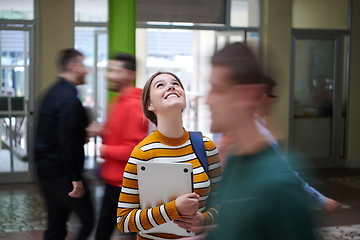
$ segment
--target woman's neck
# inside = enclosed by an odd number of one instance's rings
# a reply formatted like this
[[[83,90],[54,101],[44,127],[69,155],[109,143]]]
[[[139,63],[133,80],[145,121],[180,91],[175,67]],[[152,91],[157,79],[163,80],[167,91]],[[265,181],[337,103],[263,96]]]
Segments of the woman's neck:
[[[165,136],[171,138],[177,138],[181,137],[184,133],[183,126],[182,117],[176,114],[170,115],[172,114],[165,116],[157,114],[157,130]]]

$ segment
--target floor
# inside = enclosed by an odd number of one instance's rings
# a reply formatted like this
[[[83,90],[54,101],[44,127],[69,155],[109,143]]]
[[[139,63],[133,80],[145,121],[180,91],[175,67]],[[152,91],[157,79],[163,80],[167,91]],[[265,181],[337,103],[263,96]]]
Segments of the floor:
[[[46,226],[46,213],[43,199],[39,187],[35,184],[0,184],[0,240],[4,239],[11,240],[41,240]],[[103,191],[102,183],[93,177],[89,182],[91,183],[91,188],[94,199],[95,207],[95,211],[98,212]],[[72,215],[67,223],[68,227],[68,236],[66,240],[73,240],[78,227],[80,226],[79,221],[75,215]],[[114,228],[114,231],[111,240],[132,240],[134,237],[122,233]],[[94,240],[94,231],[89,239]]]
[[[322,191],[325,195],[332,198],[341,203],[341,208],[334,213],[330,214],[321,210],[314,211],[317,226],[316,233],[319,240],[332,239],[340,240],[351,239],[360,239],[360,170],[349,170],[343,169],[341,170],[324,170],[319,172],[320,177],[324,180],[324,187]]]
[[[322,179],[323,184],[316,187],[327,196],[332,198],[341,203],[339,210],[331,214],[325,212],[319,208],[314,208],[314,213],[316,221],[316,235],[319,240],[331,240],[360,239],[360,170],[342,170],[326,170],[318,171],[319,179]],[[2,184],[0,187],[0,240],[4,239],[13,240],[36,240],[41,239],[46,225],[46,215],[42,197],[37,184]],[[92,189],[97,212],[103,189],[101,182],[94,178],[92,180]],[[76,216],[72,216],[69,220],[68,225],[69,234],[67,240],[72,239],[79,224]],[[127,235],[121,233],[115,229],[111,240],[119,240],[132,239]],[[90,239],[93,240],[93,234]]]

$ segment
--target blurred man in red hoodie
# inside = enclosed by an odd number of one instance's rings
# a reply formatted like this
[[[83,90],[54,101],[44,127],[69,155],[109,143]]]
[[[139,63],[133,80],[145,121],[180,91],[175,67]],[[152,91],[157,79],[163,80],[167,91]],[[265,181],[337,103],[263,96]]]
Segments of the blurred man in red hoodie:
[[[109,105],[108,118],[103,128],[99,123],[94,123],[87,129],[94,135],[100,135],[103,141],[100,149],[101,157],[105,160],[101,167],[100,176],[105,184],[104,194],[96,231],[95,236],[96,240],[106,240],[110,238],[116,222],[117,207],[119,195],[121,190],[123,174],[124,168],[134,147],[145,138],[149,130],[148,121],[143,114],[141,103],[141,89],[132,86],[136,75],[136,61],[133,56],[125,53],[117,53],[109,62],[107,76],[109,89],[118,93],[118,95],[113,103]]]

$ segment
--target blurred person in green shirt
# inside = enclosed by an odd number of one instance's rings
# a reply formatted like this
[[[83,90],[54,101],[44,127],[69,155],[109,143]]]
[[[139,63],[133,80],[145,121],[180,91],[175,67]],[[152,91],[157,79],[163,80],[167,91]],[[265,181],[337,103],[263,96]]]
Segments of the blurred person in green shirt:
[[[211,240],[220,239],[273,240],[309,240],[314,239],[312,217],[310,213],[307,196],[301,185],[300,181],[293,173],[277,150],[272,147],[263,135],[259,133],[254,121],[254,113],[260,103],[261,98],[266,92],[266,86],[263,81],[263,76],[255,58],[249,49],[241,43],[234,43],[226,46],[212,57],[212,71],[209,81],[211,88],[206,100],[211,110],[211,130],[215,133],[231,133],[235,140],[232,146],[231,155],[227,160],[224,178],[219,195],[220,216],[217,228],[206,236],[193,238],[205,238]]]

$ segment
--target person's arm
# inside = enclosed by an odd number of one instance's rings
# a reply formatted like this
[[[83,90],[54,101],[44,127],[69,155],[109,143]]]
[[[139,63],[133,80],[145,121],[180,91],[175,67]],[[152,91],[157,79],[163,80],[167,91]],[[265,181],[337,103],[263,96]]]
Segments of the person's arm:
[[[319,192],[317,190],[312,187],[300,177],[298,173],[290,168],[291,170],[300,181],[303,189],[321,206],[323,206],[324,205],[326,201],[326,197]]]
[[[82,160],[76,158],[76,154],[79,143],[77,140],[78,138],[77,134],[79,131],[78,126],[82,126],[77,122],[82,120],[81,113],[83,113],[81,104],[79,100],[75,98],[70,98],[60,104],[57,109],[56,120],[58,124],[56,131],[60,150],[61,150],[61,157],[64,164],[70,177],[71,181],[78,181],[82,180],[82,166],[78,163]]]
[[[134,147],[145,138],[148,132],[148,120],[144,116],[142,112],[141,107],[136,105],[132,106],[127,105],[121,110],[126,111],[126,117],[122,112],[121,116],[117,114],[113,114],[111,117],[115,119],[121,119],[118,124],[121,124],[123,131],[120,133],[115,132],[107,133],[112,135],[117,136],[121,134],[121,138],[123,138],[122,144],[118,145],[111,145],[103,144],[100,149],[102,159],[103,158],[109,158],[121,161],[127,161]],[[103,130],[108,132],[108,129]]]
[[[78,163],[82,160],[76,158],[77,156],[73,153],[77,151],[78,143],[76,135],[79,129],[75,129],[82,125],[77,122],[82,120],[81,113],[85,113],[80,108],[82,107],[78,99],[74,98],[63,102],[58,107],[56,116],[56,120],[58,124],[56,131],[60,149],[61,149],[61,157],[69,175],[73,185],[73,190],[69,192],[69,196],[75,198],[81,198],[84,194],[84,190],[82,182],[82,166]]]
[[[335,211],[338,207],[338,203],[334,200],[330,198],[328,198],[323,195],[315,189],[312,187],[299,176],[298,173],[293,170],[292,170],[297,178],[300,180],[303,188],[324,210],[331,213],[331,212]]]
[[[103,124],[96,121],[92,121],[86,129],[87,133],[89,138],[99,136],[102,134],[103,130]]]
[[[255,120],[256,126],[259,132],[260,133],[264,136],[272,147],[287,164],[289,168],[300,181],[303,189],[313,198],[316,202],[320,206],[325,210],[329,212],[336,210],[338,206],[337,202],[331,199],[326,197],[319,192],[302,179],[297,172],[292,169],[288,163],[288,162],[275,138],[269,130],[262,125],[259,121]]]
[[[120,231],[125,233],[142,231],[147,230],[165,223],[170,222],[181,217],[181,214],[192,214],[197,211],[198,205],[198,195],[194,193],[185,194],[172,201],[165,203],[153,208],[140,209],[140,205],[138,185],[137,174],[137,165],[138,159],[144,159],[140,156],[143,155],[141,150],[136,147],[132,153],[130,158],[125,168],[123,182],[123,186],[119,198],[117,216],[117,225]]]

